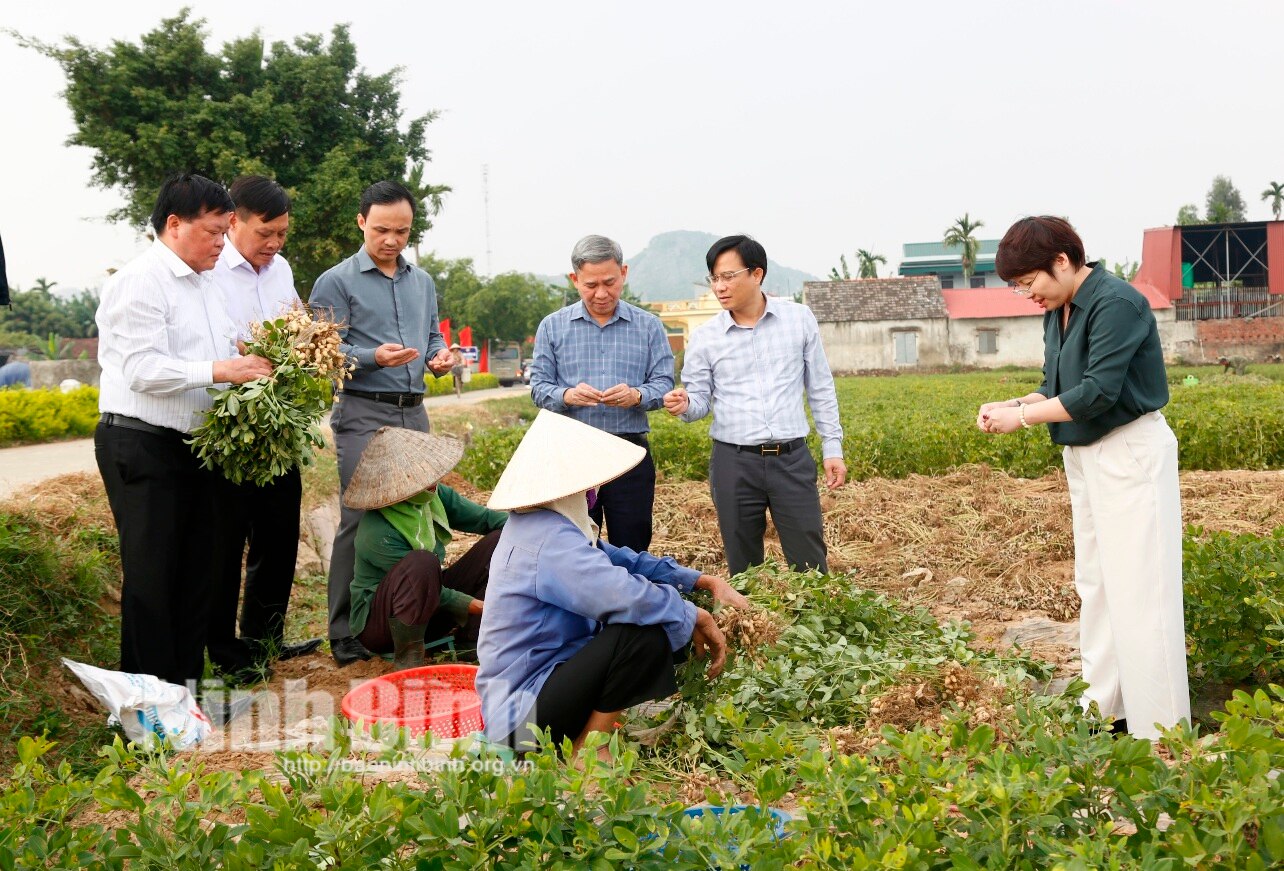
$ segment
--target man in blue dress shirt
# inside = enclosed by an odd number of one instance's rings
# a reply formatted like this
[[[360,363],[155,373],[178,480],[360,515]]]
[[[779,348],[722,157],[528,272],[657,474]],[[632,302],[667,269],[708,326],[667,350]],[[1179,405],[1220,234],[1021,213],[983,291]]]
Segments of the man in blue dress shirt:
[[[578,241],[571,254],[573,272],[568,276],[580,294],[580,300],[545,317],[537,331],[530,379],[532,398],[539,407],[566,415],[645,448],[643,461],[626,474],[602,488],[590,516],[599,526],[604,522],[610,543],[643,552],[651,543],[655,469],[649,449],[647,412],[662,408],[664,395],[674,387],[673,354],[663,326],[657,316],[620,299],[628,274],[619,244],[603,236],[590,235]]]
[[[805,395],[821,442],[826,487],[841,487],[847,475],[842,455],[843,437],[835,386],[821,342],[816,318],[808,306],[766,295],[761,288],[769,264],[764,246],[746,235],[718,239],[706,254],[707,280],[724,311],[693,330],[688,342],[682,376],[685,385],[664,396],[665,409],[687,423],[714,413],[709,479],[727,560],[732,575],[763,562],[766,513],[769,509],[788,565],[796,570],[827,569],[822,514],[817,489],[817,468],[804,440],[810,429],[803,403]]]

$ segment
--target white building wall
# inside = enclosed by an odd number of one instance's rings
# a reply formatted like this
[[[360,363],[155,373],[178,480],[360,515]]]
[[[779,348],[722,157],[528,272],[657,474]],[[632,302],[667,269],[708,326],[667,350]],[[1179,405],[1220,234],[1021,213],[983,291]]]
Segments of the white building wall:
[[[1042,367],[1044,353],[1043,315],[1015,317],[953,319],[949,321],[949,355],[951,364],[990,368],[1010,365]],[[979,353],[977,333],[981,330],[997,330],[997,353]]]
[[[850,372],[869,369],[898,369],[894,361],[894,331],[914,331],[917,335],[918,366],[948,366],[948,322],[945,318],[913,320],[848,322],[840,323],[827,322],[819,324],[821,338],[831,369],[837,372]]]
[[[831,369],[838,373],[864,370],[901,368],[894,363],[894,332],[906,330],[917,332],[918,367],[969,366],[983,368],[996,368],[1009,365],[1038,368],[1042,366],[1044,357],[1043,315],[998,318],[936,319],[834,323],[820,323],[820,335]],[[1155,311],[1165,360],[1171,361],[1178,357],[1201,359],[1195,321],[1176,321],[1174,309]],[[997,330],[997,353],[978,353],[978,330]]]
[[[1173,362],[1179,357],[1192,362],[1205,360],[1198,334],[1198,321],[1177,321],[1175,309],[1155,311],[1165,361]]]

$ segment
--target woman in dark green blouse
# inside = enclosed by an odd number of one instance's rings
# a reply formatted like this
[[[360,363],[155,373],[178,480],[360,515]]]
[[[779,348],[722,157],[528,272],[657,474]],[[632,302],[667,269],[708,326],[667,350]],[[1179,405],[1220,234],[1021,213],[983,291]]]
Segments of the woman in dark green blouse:
[[[351,586],[351,630],[367,649],[377,653],[393,651],[396,669],[414,667],[424,662],[424,642],[453,634],[457,648],[475,649],[491,557],[507,515],[474,503],[438,481],[458,463],[464,449],[458,440],[401,428],[383,427],[373,436],[364,451],[343,499],[347,507],[365,510],[356,532],[354,577]],[[446,546],[456,531],[484,536],[450,566],[445,566]]]
[[[1044,381],[1035,392],[1017,398],[983,404],[976,423],[986,433],[1007,433],[1045,423],[1054,442],[1062,445],[1073,518],[1076,588],[1081,598],[1080,629],[1083,678],[1090,685],[1081,702],[1086,709],[1094,701],[1102,715],[1115,721],[1112,730],[1155,740],[1159,727],[1170,727],[1190,716],[1182,601],[1182,532],[1175,438],[1160,412],[1169,397],[1158,327],[1147,300],[1133,287],[1096,264],[1087,264],[1081,239],[1065,219],[1045,216],[1022,219],[1009,229],[998,247],[996,271],[1020,293],[1045,309]]]

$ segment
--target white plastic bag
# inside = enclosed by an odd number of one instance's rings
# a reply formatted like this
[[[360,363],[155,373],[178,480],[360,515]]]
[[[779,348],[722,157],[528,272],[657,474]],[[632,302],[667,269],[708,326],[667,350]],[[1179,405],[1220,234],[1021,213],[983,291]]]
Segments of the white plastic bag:
[[[145,747],[151,747],[159,740],[168,738],[175,749],[187,749],[202,741],[212,729],[210,721],[200,709],[188,688],[161,680],[153,675],[132,674],[107,670],[63,658],[62,661],[109,712],[108,724],[119,723],[129,739]]]

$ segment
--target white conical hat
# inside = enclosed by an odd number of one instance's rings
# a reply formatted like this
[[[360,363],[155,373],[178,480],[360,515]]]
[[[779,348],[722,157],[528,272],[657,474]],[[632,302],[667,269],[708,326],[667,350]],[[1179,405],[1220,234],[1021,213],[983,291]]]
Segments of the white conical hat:
[[[386,507],[418,494],[435,484],[458,464],[464,452],[463,442],[455,438],[395,427],[386,426],[380,428],[366,445],[343,498],[344,505],[352,509],[371,510]]]
[[[642,461],[646,454],[645,448],[563,415],[542,409],[521,441],[495,487],[487,506],[496,510],[512,510],[533,507],[599,486],[622,475]]]

